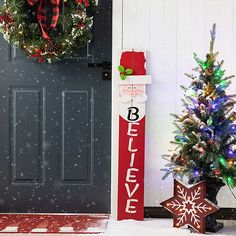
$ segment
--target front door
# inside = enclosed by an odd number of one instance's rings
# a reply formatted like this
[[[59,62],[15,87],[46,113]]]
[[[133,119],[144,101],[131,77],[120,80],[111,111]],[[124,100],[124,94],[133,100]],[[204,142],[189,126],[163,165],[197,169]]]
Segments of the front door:
[[[8,45],[6,41],[0,35],[0,212],[15,212],[24,213],[37,212],[41,213],[47,212],[106,213],[110,212],[110,192],[111,110],[111,81],[103,79],[102,69],[95,66],[104,61],[111,61],[111,0],[99,0],[99,7],[94,17],[93,41],[89,44],[87,49],[81,51],[81,56],[52,64],[39,64],[27,58],[20,50],[16,50]],[[0,0],[1,5],[4,0]]]

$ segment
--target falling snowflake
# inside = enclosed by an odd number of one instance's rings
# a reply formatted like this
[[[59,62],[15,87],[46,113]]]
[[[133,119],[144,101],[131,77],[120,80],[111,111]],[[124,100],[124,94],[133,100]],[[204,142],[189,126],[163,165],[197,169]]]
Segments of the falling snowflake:
[[[205,181],[200,182],[193,186],[189,187],[186,186],[179,181],[175,180],[174,185],[174,197],[171,198],[161,203],[165,208],[174,214],[174,227],[181,227],[187,224],[193,228],[197,231],[201,233],[205,233],[205,218],[206,216],[215,212],[219,209],[215,204],[206,199],[206,186]]]

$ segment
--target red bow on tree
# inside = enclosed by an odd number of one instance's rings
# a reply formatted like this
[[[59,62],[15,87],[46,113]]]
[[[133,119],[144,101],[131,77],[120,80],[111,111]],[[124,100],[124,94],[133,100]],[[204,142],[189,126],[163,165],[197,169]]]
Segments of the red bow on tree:
[[[47,32],[46,17],[47,19],[46,12],[46,0],[28,0],[26,1],[32,6],[38,2],[39,1],[40,1],[40,4],[37,13],[37,18],[41,28],[43,36],[45,39],[49,39],[49,37]],[[59,10],[60,0],[50,0],[50,2],[53,6],[53,14],[52,19],[50,24],[50,28],[55,28],[57,24],[59,16]]]

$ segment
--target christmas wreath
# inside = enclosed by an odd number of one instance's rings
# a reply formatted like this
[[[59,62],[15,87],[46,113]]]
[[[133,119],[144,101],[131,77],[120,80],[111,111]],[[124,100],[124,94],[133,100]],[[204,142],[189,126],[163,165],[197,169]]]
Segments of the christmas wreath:
[[[5,0],[4,4],[0,7],[0,32],[2,32],[5,39],[14,46],[23,50],[30,58],[37,58],[38,62],[51,62],[60,60],[63,58],[72,56],[80,48],[84,47],[92,38],[91,28],[93,24],[93,19],[92,12],[97,6],[97,0],[45,0]]]

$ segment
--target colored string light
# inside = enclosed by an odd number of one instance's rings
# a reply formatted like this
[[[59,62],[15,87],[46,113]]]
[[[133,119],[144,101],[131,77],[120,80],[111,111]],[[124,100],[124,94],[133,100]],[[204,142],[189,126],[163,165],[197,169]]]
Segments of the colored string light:
[[[227,163],[224,157],[222,156],[220,156],[218,160],[219,162],[222,166],[227,167]]]

